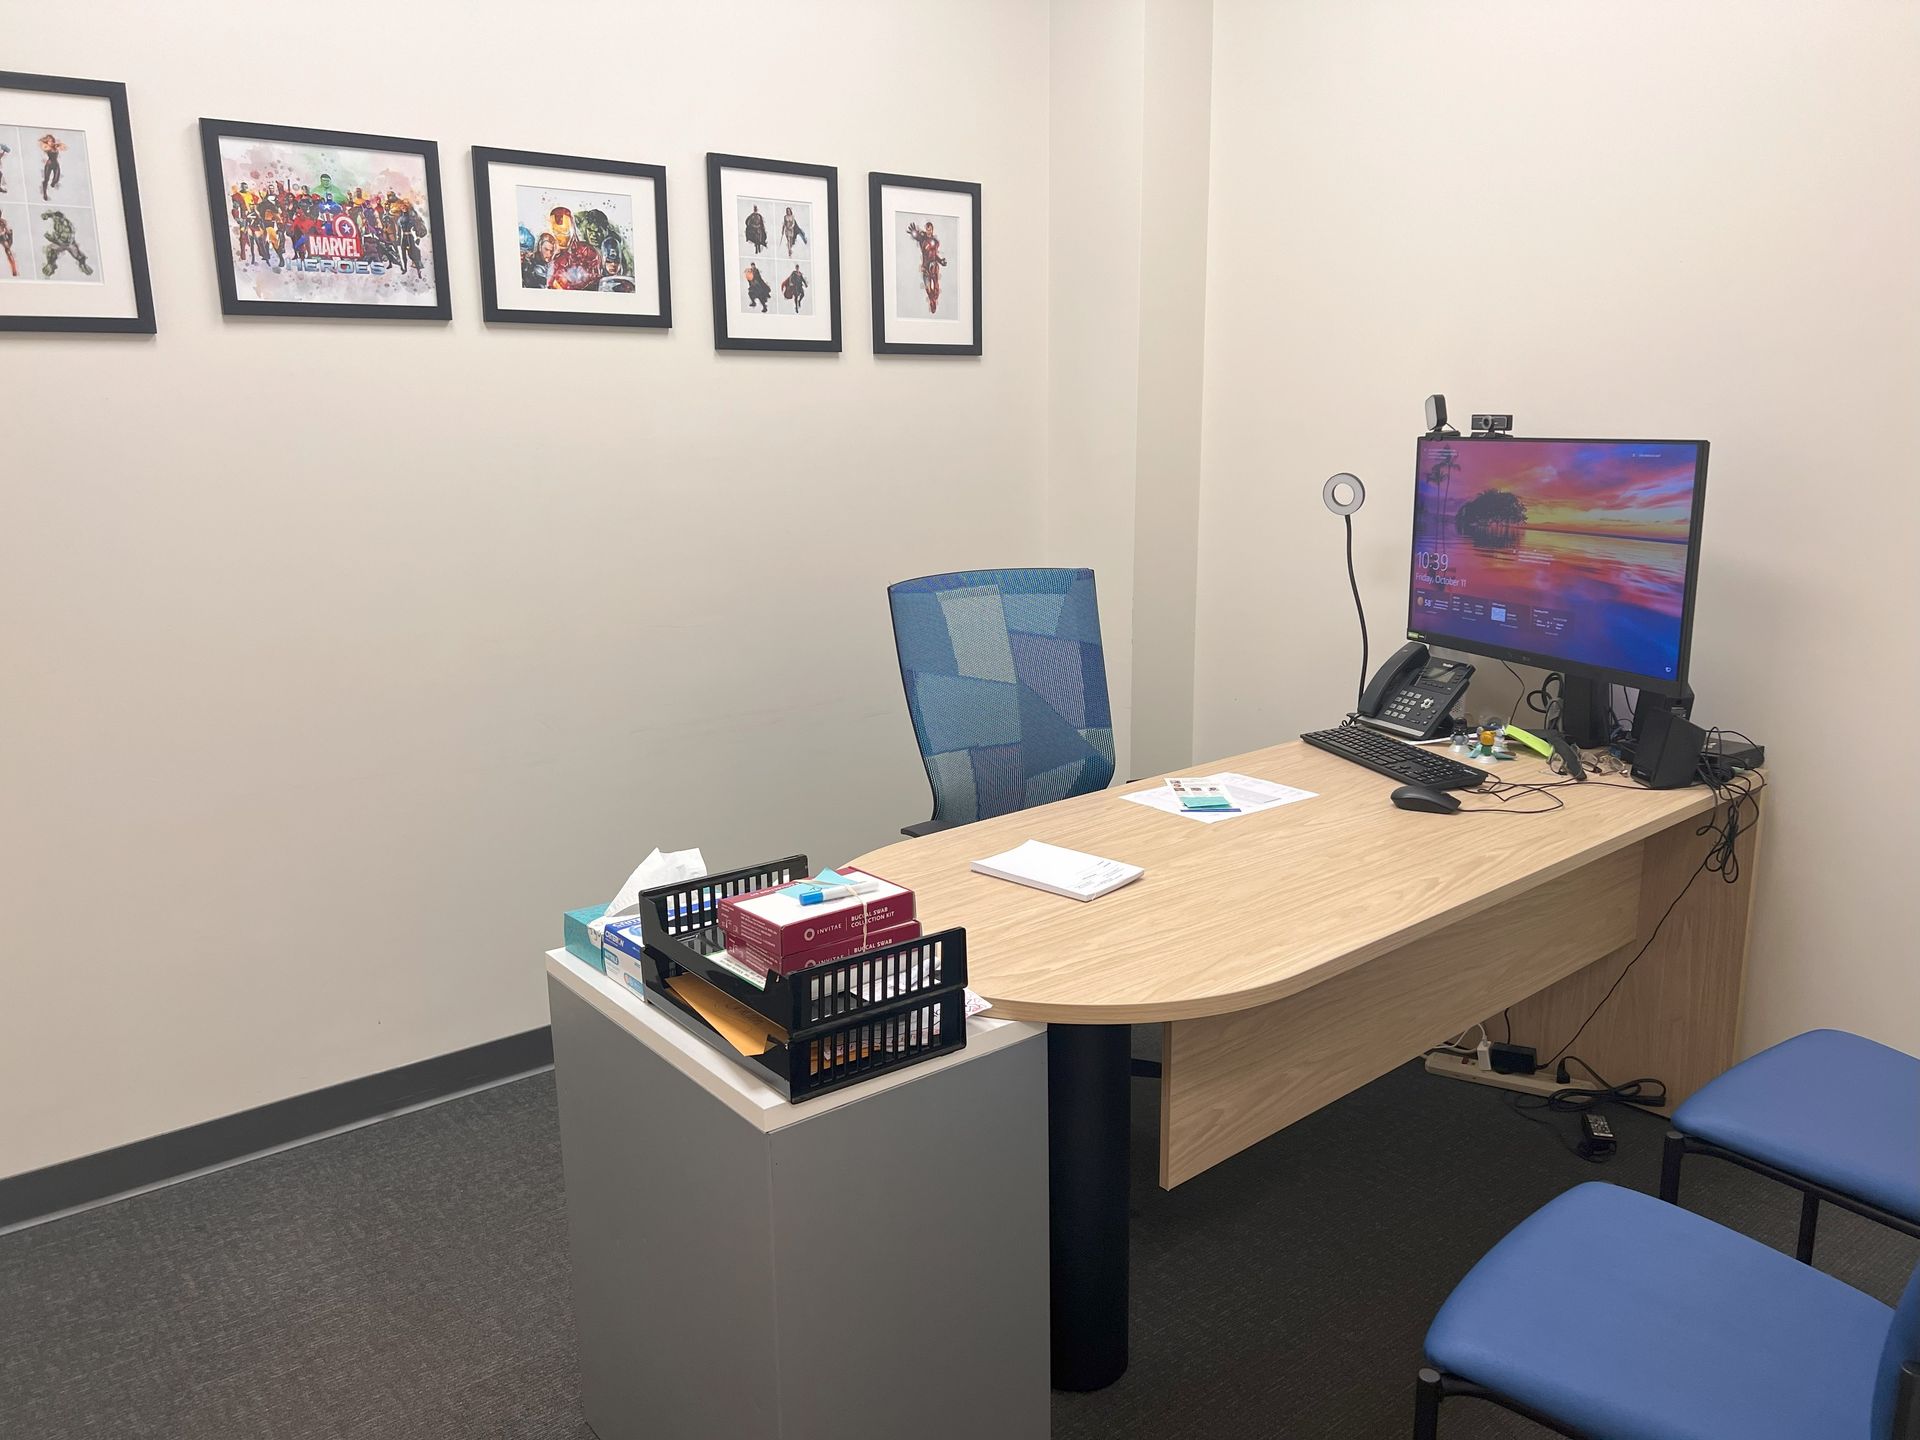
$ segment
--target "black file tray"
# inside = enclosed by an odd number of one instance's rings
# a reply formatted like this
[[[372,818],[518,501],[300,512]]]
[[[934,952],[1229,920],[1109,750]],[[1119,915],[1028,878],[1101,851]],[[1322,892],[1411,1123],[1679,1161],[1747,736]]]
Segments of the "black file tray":
[[[790,975],[768,974],[763,989],[712,956],[725,947],[717,922],[721,899],[808,877],[807,857],[799,856],[642,892],[640,909],[643,947],[642,974],[649,1001],[702,1041],[774,1085],[794,1104],[845,1085],[965,1048],[966,938],[964,928],[949,929],[818,965]],[[681,973],[696,977],[770,1021],[788,1036],[760,1055],[742,1056],[667,985]]]

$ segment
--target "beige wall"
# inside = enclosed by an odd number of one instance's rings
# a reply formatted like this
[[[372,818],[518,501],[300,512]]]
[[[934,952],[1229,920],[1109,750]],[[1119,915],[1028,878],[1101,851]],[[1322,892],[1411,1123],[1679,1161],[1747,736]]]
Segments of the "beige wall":
[[[1046,544],[1051,563],[1090,565],[1096,570],[1121,779],[1182,767],[1191,759],[1202,347],[1205,291],[1212,0],[1052,0],[1051,10],[1050,425]]]
[[[1143,83],[1142,252],[1138,283],[1140,338],[1136,425],[1139,481],[1135,503],[1134,576],[1133,768],[1129,775],[1147,775],[1185,768],[1193,759],[1194,663],[1207,242],[1209,132],[1211,117],[1212,0],[1148,0]]]
[[[1145,39],[1146,0],[1054,0],[1050,5],[1049,427],[1046,544],[1048,563],[1094,568],[1116,738],[1118,777],[1132,776],[1134,548],[1138,442],[1134,418],[1141,375],[1139,291],[1142,235]]]
[[[537,957],[567,906],[602,898],[647,846],[698,843],[720,864],[802,847],[824,861],[864,850],[928,809],[894,668],[883,585],[908,574],[999,563],[1085,563],[1098,570],[1123,777],[1262,745],[1341,714],[1357,663],[1336,522],[1319,507],[1320,481],[1350,467],[1370,482],[1359,555],[1379,656],[1398,638],[1414,435],[1424,394],[1516,412],[1529,432],[1704,434],[1715,444],[1696,655],[1702,717],[1759,733],[1776,757],[1746,1024],[1748,1045],[1835,1022],[1920,1050],[1912,813],[1840,733],[1906,636],[1918,522],[1909,419],[1920,384],[1920,108],[1906,74],[1920,19],[1892,0],[1583,7],[1491,0],[1441,7],[1382,0],[1001,0],[969,6],[818,0],[757,43],[764,7],[630,5],[636,61],[605,80],[504,2],[383,11],[369,41],[289,12],[97,4],[20,13],[8,33],[8,65],[129,81],[161,332],[155,341],[0,336],[11,379],[0,438],[0,842],[0,1176],[542,1024]],[[193,122],[201,114],[424,135],[441,141],[455,319],[448,327],[220,320]],[[667,337],[480,325],[466,150],[477,143],[663,161],[669,168],[677,330]],[[711,148],[839,164],[846,353],[838,358],[717,355],[710,347],[702,155]],[[878,361],[869,354],[864,173],[873,167],[977,179],[986,187],[987,355],[979,362]],[[1896,717],[1918,698],[1904,662],[1889,687]],[[1512,699],[1496,666],[1480,703]]]
[[[320,23],[299,8],[94,3],[10,9],[6,65],[128,82],[160,327],[155,340],[0,336],[0,674],[0,1176],[545,1023],[538,953],[556,942],[562,909],[603,898],[648,846],[699,844],[721,865],[801,849],[837,861],[930,813],[894,664],[883,586],[926,571],[1041,560],[1047,388],[1048,18],[1039,0],[947,5],[891,0],[815,0],[801,8],[640,3],[573,18],[497,1],[385,7],[356,23]],[[454,320],[447,326],[221,320],[194,121],[204,115],[430,137],[440,141]],[[474,143],[663,162],[668,167],[676,328],[669,336],[480,323],[468,149]],[[703,156],[709,148],[839,165],[846,353],[838,357],[717,355],[711,345]],[[984,185],[987,355],[980,361],[877,360],[870,352],[865,175],[872,168],[972,179]]]
[[[1286,5],[1219,0],[1216,15],[1195,745],[1200,754],[1228,754],[1337,717],[1349,701],[1357,658],[1336,522],[1318,499],[1326,475],[1352,468],[1370,483],[1359,557],[1379,655],[1403,620],[1412,452],[1425,394],[1444,390],[1456,410],[1512,410],[1524,434],[1708,436],[1713,447],[1693,668],[1703,719],[1746,729],[1767,743],[1774,768],[1743,1031],[1750,1048],[1815,1024],[1838,1024],[1920,1051],[1920,965],[1914,964],[1916,808],[1904,799],[1905,768],[1881,759],[1917,702],[1911,630],[1917,540],[1914,403],[1920,387],[1920,104],[1920,8],[1891,1],[1581,5],[1496,0],[1441,6],[1378,0]]]

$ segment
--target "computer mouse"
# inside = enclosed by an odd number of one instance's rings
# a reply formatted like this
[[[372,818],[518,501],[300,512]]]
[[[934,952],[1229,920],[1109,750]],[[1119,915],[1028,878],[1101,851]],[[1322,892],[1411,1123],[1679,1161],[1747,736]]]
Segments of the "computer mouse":
[[[1420,785],[1401,785],[1391,792],[1391,801],[1397,808],[1428,813],[1447,814],[1457,812],[1461,807],[1461,800],[1452,793]]]

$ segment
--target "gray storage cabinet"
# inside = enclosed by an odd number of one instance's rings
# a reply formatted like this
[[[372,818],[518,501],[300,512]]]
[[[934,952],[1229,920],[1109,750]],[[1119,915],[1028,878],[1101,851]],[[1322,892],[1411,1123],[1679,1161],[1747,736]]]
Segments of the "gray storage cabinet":
[[[547,959],[583,1393],[587,1418],[600,1440],[1044,1440],[1050,1420],[1045,1027],[975,1018],[965,1050],[795,1105],[674,1023],[562,949]]]

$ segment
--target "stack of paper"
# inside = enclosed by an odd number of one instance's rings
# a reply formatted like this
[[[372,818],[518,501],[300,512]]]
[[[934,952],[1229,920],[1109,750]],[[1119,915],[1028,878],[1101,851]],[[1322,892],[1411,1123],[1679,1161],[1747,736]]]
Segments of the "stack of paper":
[[[1092,900],[1130,883],[1144,874],[1143,868],[1031,840],[1012,850],[972,862],[973,871],[1083,901]]]

